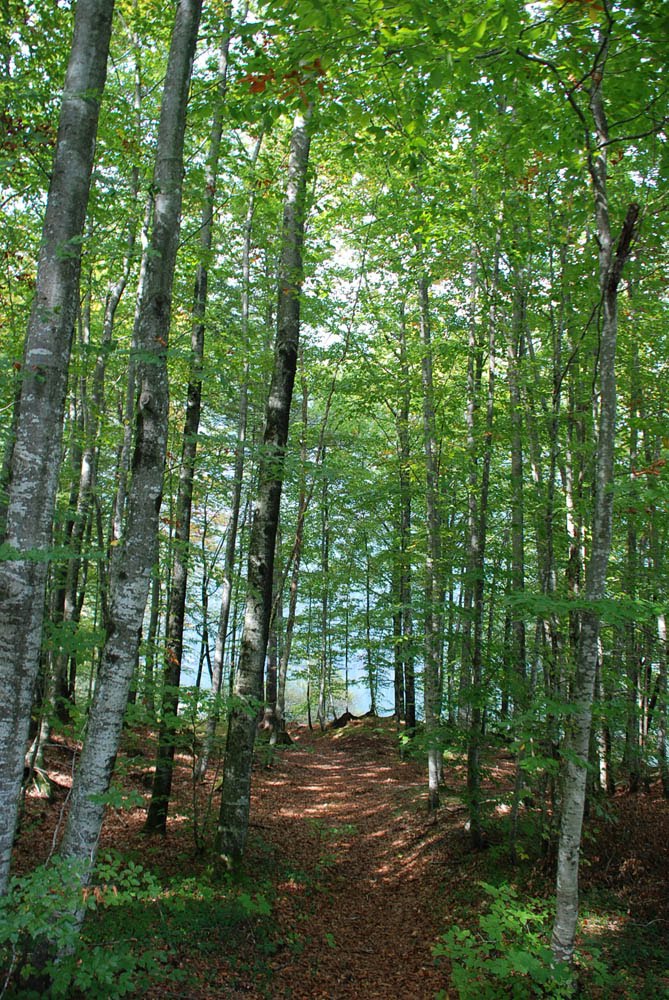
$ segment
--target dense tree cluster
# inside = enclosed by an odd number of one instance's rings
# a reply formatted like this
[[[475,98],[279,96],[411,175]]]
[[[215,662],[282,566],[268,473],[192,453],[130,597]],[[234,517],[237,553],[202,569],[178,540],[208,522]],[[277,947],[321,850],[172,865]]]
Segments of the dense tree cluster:
[[[52,724],[79,726],[85,737],[61,854],[93,862],[126,706],[160,728],[149,830],[165,831],[184,673],[201,693],[201,776],[222,730],[228,736],[216,854],[230,864],[242,856],[248,822],[251,763],[259,722],[274,742],[285,736],[287,682],[299,680],[320,726],[349,704],[354,683],[364,687],[370,710],[392,709],[404,734],[427,752],[430,808],[438,808],[444,746],[458,744],[467,760],[471,842],[483,843],[482,750],[490,738],[505,739],[517,757],[511,849],[521,803],[533,796],[548,848],[559,843],[554,955],[571,959],[578,904],[578,855],[585,802],[624,783],[640,791],[657,775],[669,796],[667,753],[667,272],[666,9],[655,0],[440,3],[436,0],[276,0],[247,4],[193,0],[80,0],[71,6],[4,0],[2,37],[0,352],[3,461],[0,504],[0,887],[6,890],[25,766],[36,775]]]

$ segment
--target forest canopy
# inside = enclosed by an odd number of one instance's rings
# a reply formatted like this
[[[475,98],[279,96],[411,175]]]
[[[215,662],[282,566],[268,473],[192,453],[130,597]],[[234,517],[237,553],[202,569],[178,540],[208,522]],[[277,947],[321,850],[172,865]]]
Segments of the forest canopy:
[[[122,728],[129,718],[158,731],[148,830],[165,832],[184,705],[199,718],[196,771],[201,779],[225,741],[225,770],[214,852],[221,866],[238,864],[245,850],[253,752],[259,730],[280,743],[291,717],[325,726],[346,710],[394,713],[403,741],[426,753],[428,806],[439,809],[445,746],[457,745],[466,761],[471,846],[486,841],[481,759],[490,740],[502,741],[515,755],[514,815],[528,797],[540,801],[545,840],[557,846],[558,894],[552,946],[555,959],[572,961],[578,906],[578,853],[585,804],[624,785],[636,793],[658,779],[667,797],[667,692],[668,318],[666,4],[633,0],[443,3],[433,0],[270,0],[266,2],[95,0],[50,4],[2,0],[0,142],[0,429],[3,463],[0,484],[0,888],[6,892],[24,778],[41,773],[51,730],[66,727],[84,742],[60,855],[82,865],[81,884],[88,884]]]

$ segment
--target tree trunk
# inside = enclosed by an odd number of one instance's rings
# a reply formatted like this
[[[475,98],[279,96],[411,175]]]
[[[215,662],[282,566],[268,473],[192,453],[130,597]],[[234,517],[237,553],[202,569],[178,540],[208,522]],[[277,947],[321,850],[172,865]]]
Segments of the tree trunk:
[[[401,675],[398,682],[403,694],[403,715],[406,733],[414,733],[416,725],[416,704],[413,641],[412,581],[411,550],[411,511],[412,507],[411,482],[410,418],[411,400],[410,373],[407,352],[405,315],[403,308],[400,317],[399,360],[402,383],[401,388],[400,406],[396,423],[399,449],[400,535],[399,568],[399,588],[398,593],[400,624],[399,642],[400,646],[399,668]]]
[[[635,793],[639,791],[642,775],[642,759],[640,741],[640,721],[639,706],[641,657],[636,622],[627,622],[621,631],[620,638],[626,664],[626,676],[627,682],[626,703],[627,711],[624,748],[622,765],[628,776],[630,792]],[[635,509],[638,505],[637,491],[634,479],[634,471],[638,466],[639,453],[638,442],[638,421],[640,414],[639,360],[637,344],[632,344],[629,443],[629,470],[630,474],[629,503],[630,509],[627,514],[627,557],[623,583],[626,596],[634,601],[637,597],[638,544]]]
[[[79,0],[76,7],[73,39],[64,88],[51,182],[48,196],[39,259],[36,291],[25,343],[20,397],[8,487],[5,543],[16,557],[0,562],[0,687],[6,694],[0,706],[0,893],[6,892],[33,692],[38,669],[42,634],[48,554],[60,464],[64,408],[70,352],[78,298],[81,247],[93,162],[100,101],[105,82],[114,0]]]
[[[228,522],[219,619],[212,674],[212,689],[213,701],[209,712],[202,754],[197,764],[195,773],[198,780],[203,780],[207,770],[220,714],[220,698],[223,675],[225,652],[230,615],[233,582],[235,574],[235,557],[240,514],[244,471],[249,399],[249,356],[248,333],[249,322],[251,241],[255,208],[255,189],[251,184],[244,228],[244,241],[242,259],[242,292],[241,311],[242,337],[245,361],[240,391],[230,521]],[[261,132],[256,142],[251,159],[251,166],[254,171],[265,134]]]
[[[152,791],[145,827],[148,833],[165,833],[171,791],[183,649],[183,638],[187,592],[191,518],[202,399],[202,371],[204,352],[209,260],[212,245],[214,206],[223,122],[223,111],[227,87],[228,54],[230,39],[229,30],[223,40],[219,66],[220,78],[215,115],[211,133],[208,161],[205,176],[205,191],[200,223],[200,261],[197,269],[192,312],[191,353],[185,419],[182,440],[181,467],[174,515],[175,523],[165,644],[166,658],[157,754]]]
[[[325,728],[326,718],[326,687],[328,676],[328,636],[329,614],[329,562],[330,540],[328,484],[327,472],[324,471],[322,482],[321,531],[321,634],[321,647],[319,665],[319,690],[317,710],[317,718],[322,732]],[[373,686],[371,690],[372,706],[374,705]],[[367,602],[369,602],[369,589],[367,589]],[[325,464],[325,449],[322,456]],[[369,664],[369,643],[368,645],[368,666]]]
[[[258,494],[253,515],[248,560],[248,590],[235,693],[236,701],[229,718],[220,814],[216,838],[216,851],[227,863],[236,862],[243,854],[248,828],[252,759],[259,705],[262,695],[263,668],[271,615],[273,568],[290,408],[297,362],[307,170],[310,144],[309,121],[312,109],[310,104],[305,112],[296,115],[291,138],[287,188],[283,219],[275,359],[266,411],[262,453],[260,461]]]
[[[426,276],[421,276],[418,285],[422,347],[422,393],[426,491],[427,544],[425,574],[425,634],[424,703],[428,761],[428,808],[433,810],[439,807],[439,790],[441,749],[438,732],[441,712],[440,697],[440,679],[442,667],[442,632],[443,628],[441,554],[441,522],[438,498],[438,469],[430,311],[428,283]]]
[[[666,619],[665,614],[659,614],[657,621],[658,638],[660,643],[658,687],[658,731],[657,736],[658,756],[661,784],[664,798],[669,800],[669,764],[667,750],[667,702],[668,696],[667,669],[668,653]]]
[[[516,268],[514,274],[514,305],[512,330],[507,349],[509,394],[511,426],[511,588],[514,594],[521,595],[525,588],[524,550],[525,546],[524,530],[523,449],[523,426],[519,363],[522,352],[525,318],[523,278]],[[523,711],[527,704],[526,669],[526,642],[525,623],[522,614],[516,614],[509,623],[510,634],[509,649],[510,662],[507,677],[515,712]],[[520,801],[523,786],[522,749],[517,751],[513,801],[509,835],[509,846],[512,862],[516,862],[516,846]]]
[[[468,575],[466,598],[469,609],[469,617],[463,637],[463,659],[468,664],[471,687],[471,703],[467,752],[467,784],[471,842],[477,849],[483,845],[481,806],[481,745],[483,732],[483,619],[485,584],[485,555],[494,409],[495,371],[496,300],[499,269],[501,232],[498,230],[490,304],[488,312],[488,375],[483,446],[479,444],[476,414],[480,406],[483,353],[476,327],[477,268],[475,262],[472,267],[472,314],[470,320],[468,377],[467,440],[469,459]]]
[[[104,811],[103,799],[111,780],[129,689],[137,658],[140,635],[153,567],[157,562],[158,523],[164,471],[168,423],[167,344],[169,333],[172,291],[181,209],[184,135],[188,94],[202,0],[180,0],[173,29],[162,101],[154,177],[154,207],[151,249],[146,261],[146,277],[139,306],[137,377],[138,391],[132,472],[124,534],[112,557],[107,632],[82,755],[73,786],[70,811],[61,848],[62,855],[87,862],[92,870]]]
[[[594,685],[598,658],[599,620],[595,602],[601,601],[605,595],[612,530],[613,496],[612,490],[616,415],[616,389],[615,372],[618,288],[624,266],[629,255],[639,209],[637,204],[630,205],[614,255],[610,226],[607,186],[607,154],[608,128],[602,93],[602,83],[608,47],[605,40],[600,51],[601,61],[591,78],[590,111],[595,128],[596,146],[588,133],[588,165],[593,185],[599,252],[600,333],[599,356],[599,424],[597,433],[591,551],[587,565],[585,597],[589,607],[582,617],[573,690],[574,713],[570,732],[559,844],[556,911],[551,944],[555,960],[572,962],[578,910],[578,875]]]
[[[278,683],[276,717],[277,726],[281,729],[285,726],[285,693],[287,676],[297,611],[298,590],[304,534],[304,527],[309,500],[305,481],[307,454],[308,408],[308,387],[304,370],[302,353],[300,359],[302,374],[302,395],[301,402],[302,436],[300,448],[301,474],[297,516],[292,554],[292,566],[289,590],[289,599],[284,641],[278,668]]]

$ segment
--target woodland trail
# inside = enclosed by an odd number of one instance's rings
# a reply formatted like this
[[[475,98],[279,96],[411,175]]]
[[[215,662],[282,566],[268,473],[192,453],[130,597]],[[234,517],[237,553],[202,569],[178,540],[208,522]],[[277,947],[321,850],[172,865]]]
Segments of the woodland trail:
[[[388,729],[357,722],[325,736],[301,730],[290,749],[279,755],[273,767],[255,776],[251,851],[268,842],[285,876],[278,882],[277,919],[287,937],[293,927],[301,943],[294,953],[283,951],[273,959],[273,996],[305,1000],[325,998],[430,998],[447,985],[444,969],[436,969],[430,948],[445,929],[441,920],[439,886],[451,876],[445,844],[450,829],[462,828],[463,812],[442,811],[438,828],[426,813],[423,767],[399,760],[396,735]]]
[[[488,902],[480,881],[517,884],[523,897],[549,897],[555,876],[551,863],[536,856],[514,869],[504,859],[504,817],[513,783],[514,759],[507,750],[493,747],[486,762],[484,788],[489,810],[489,851],[472,851],[465,825],[465,764],[461,756],[447,756],[441,808],[436,817],[427,813],[425,767],[417,759],[399,760],[397,734],[391,720],[365,718],[323,734],[302,728],[292,730],[293,743],[267,759],[268,747],[259,740],[253,774],[253,796],[248,844],[241,871],[226,882],[212,872],[210,853],[194,847],[193,826],[196,815],[211,833],[220,779],[220,760],[202,784],[193,785],[191,753],[177,754],[167,836],[148,839],[143,831],[155,748],[155,732],[128,729],[117,771],[123,788],[144,802],[125,809],[108,808],[101,841],[101,853],[115,850],[155,874],[163,890],[118,908],[104,905],[110,886],[101,884],[101,906],[87,927],[91,947],[131,947],[134,953],[160,956],[160,972],[132,996],[147,1000],[432,1000],[441,991],[454,998],[447,962],[433,960],[433,946],[454,923],[471,927]],[[667,908],[669,805],[658,786],[653,795],[631,796],[623,792],[610,803],[611,821],[594,819],[584,847],[583,888],[602,904],[589,918],[596,947],[606,947],[609,959],[632,970],[634,987],[614,995],[635,997],[657,996],[665,948],[646,942],[648,928],[669,926]],[[74,746],[61,739],[51,743],[48,764],[53,793],[50,802],[29,794],[16,853],[16,871],[26,872],[45,859],[56,844],[71,784]]]

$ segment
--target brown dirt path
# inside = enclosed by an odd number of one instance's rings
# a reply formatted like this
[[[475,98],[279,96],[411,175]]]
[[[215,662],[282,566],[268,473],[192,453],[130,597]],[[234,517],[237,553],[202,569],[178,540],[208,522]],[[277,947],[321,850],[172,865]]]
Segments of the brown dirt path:
[[[148,840],[143,833],[145,806],[107,811],[100,848],[114,848],[158,873],[168,899],[172,885],[185,908],[163,911],[160,895],[147,913],[148,949],[158,948],[165,959],[163,979],[137,995],[144,1000],[390,1000],[431,1000],[442,989],[450,997],[448,967],[435,965],[430,949],[452,922],[473,924],[483,899],[478,880],[494,881],[494,852],[472,852],[464,826],[466,811],[459,796],[465,786],[464,763],[450,759],[438,819],[426,812],[424,767],[414,761],[399,761],[396,734],[390,720],[365,719],[324,735],[298,729],[291,747],[276,754],[270,768],[262,761],[267,749],[259,744],[254,772],[250,836],[240,881],[208,907],[206,893],[179,896],[182,881],[211,885],[210,854],[194,850],[192,760],[187,753],[177,755],[167,836]],[[667,926],[669,807],[658,785],[652,795],[632,796],[623,790],[606,804],[614,822],[592,818],[584,845],[583,888],[618,898],[583,923],[616,962],[631,966],[639,984],[646,982],[647,953],[638,948],[649,928]],[[76,746],[58,737],[47,754],[54,795],[49,803],[29,792],[14,861],[16,873],[27,872],[51,854],[63,824]],[[143,792],[146,806],[155,751],[155,732],[128,730],[116,778],[129,790]],[[527,864],[506,874],[524,895],[545,897],[553,891],[552,865],[529,859]],[[507,801],[513,778],[512,755],[497,749],[489,758],[484,787],[491,803]],[[234,906],[237,892],[251,900],[259,892],[272,902],[270,918],[230,916],[219,900]],[[221,762],[195,790],[200,820],[217,804]],[[140,949],[143,941],[129,911],[127,933]],[[491,846],[499,843],[504,831],[490,824]],[[658,995],[642,987],[628,996]]]
[[[424,767],[415,761],[400,761],[395,727],[390,720],[364,719],[322,734],[301,728],[293,732],[293,745],[276,753],[269,767],[264,760],[268,748],[258,745],[253,777],[251,823],[239,890],[268,896],[273,912],[261,928],[248,919],[230,934],[230,927],[204,926],[195,914],[183,915],[186,932],[166,955],[165,980],[143,994],[144,1000],[390,1000],[429,1000],[448,987],[448,970],[435,964],[430,950],[452,918],[454,897],[465,891],[472,877],[471,855],[464,828],[466,813],[457,795],[447,798],[436,819],[427,813]],[[176,760],[167,836],[148,840],[144,834],[145,807],[106,811],[100,850],[115,848],[149,868],[156,865],[166,886],[172,875],[177,886],[186,874],[204,874],[212,857],[194,851],[190,819],[193,813],[192,760],[182,753]],[[55,793],[51,803],[30,796],[16,857],[16,871],[28,871],[50,853],[61,829],[72,775],[73,747],[60,740],[50,750],[49,765]],[[124,786],[143,793],[147,803],[156,734],[127,732],[119,772]],[[196,789],[201,816],[208,800],[217,809],[220,763]],[[463,785],[463,767],[453,765],[448,775],[451,788]],[[193,938],[187,935],[189,920],[198,928]]]
[[[444,850],[445,827],[463,823],[463,813],[442,811],[438,828],[425,812],[424,776],[418,764],[399,761],[395,734],[375,721],[354,723],[343,729],[323,736],[300,731],[292,748],[279,756],[272,768],[256,774],[249,861],[260,845],[270,843],[280,870],[285,873],[278,884],[277,920],[287,941],[294,932],[297,944],[282,950],[273,960],[273,995],[294,1000],[430,998],[447,985],[444,971],[436,968],[430,947],[444,929],[438,888],[449,876]]]

